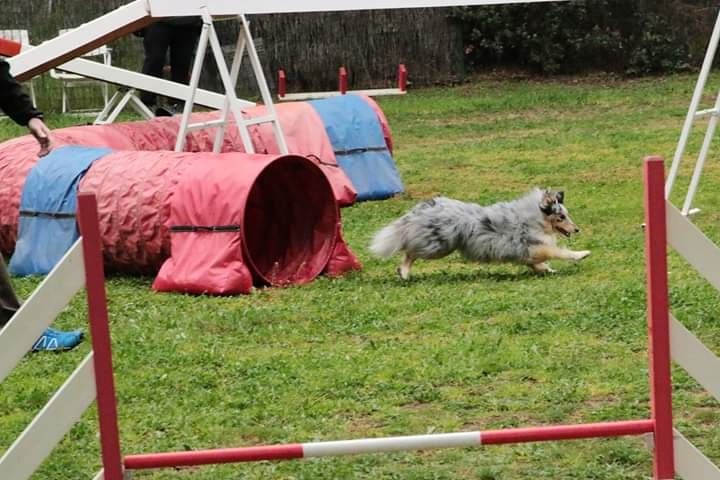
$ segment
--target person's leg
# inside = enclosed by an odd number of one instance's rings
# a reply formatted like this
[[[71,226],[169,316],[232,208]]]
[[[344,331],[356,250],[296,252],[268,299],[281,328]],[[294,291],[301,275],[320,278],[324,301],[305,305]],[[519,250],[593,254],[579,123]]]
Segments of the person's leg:
[[[20,304],[14,292],[2,255],[0,255],[0,328],[2,328],[10,319],[20,306]]]
[[[142,73],[156,77],[161,78],[166,59],[167,51],[169,47],[171,38],[171,26],[161,22],[157,22],[147,27],[143,39],[144,50],[145,54]],[[141,99],[145,104],[151,107],[156,104],[156,95],[149,92],[141,92]]]
[[[170,46],[171,80],[178,83],[189,84],[191,66],[201,29],[196,26],[174,26]]]

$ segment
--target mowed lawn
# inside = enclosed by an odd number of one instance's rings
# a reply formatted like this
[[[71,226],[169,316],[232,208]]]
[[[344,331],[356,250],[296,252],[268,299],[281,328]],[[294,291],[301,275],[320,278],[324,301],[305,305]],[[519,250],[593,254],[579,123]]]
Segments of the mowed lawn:
[[[643,156],[654,152],[671,159],[695,81],[693,74],[628,81],[597,78],[538,81],[485,78],[453,88],[414,89],[405,97],[380,99],[394,132],[397,163],[408,192],[392,200],[364,203],[342,210],[345,237],[364,264],[363,270],[340,279],[321,278],[307,286],[259,290],[249,296],[221,298],[152,293],[151,278],[111,277],[108,284],[123,452],[132,453],[504,428],[509,427],[648,418],[649,413],[646,344],[645,280],[641,168]],[[372,259],[366,246],[375,231],[419,201],[439,194],[482,204],[514,198],[534,186],[565,188],[567,207],[583,232],[568,242],[574,249],[592,249],[592,256],[578,265],[555,261],[556,275],[538,276],[517,265],[472,265],[455,256],[436,262],[417,262],[412,281],[403,283],[395,275],[396,262]],[[386,454],[288,462],[230,465],[139,473],[136,478],[251,479],[645,479],[651,476],[651,457],[642,438],[615,439]],[[0,452],[7,447],[90,348],[88,341],[71,353],[30,355],[0,388]],[[670,258],[671,300],[675,315],[720,353],[720,295],[673,253]],[[677,367],[674,371],[677,427],[716,461],[720,461],[720,407]],[[85,480],[100,468],[95,408],[88,411],[33,478]],[[720,164],[716,147],[707,165],[696,204],[703,209],[694,221],[716,241],[720,240]],[[55,325],[64,328],[86,327],[84,298],[79,295]],[[690,156],[673,200],[679,204],[689,177]],[[16,279],[18,290],[27,297],[39,279]],[[5,121],[0,126],[4,139],[23,132]],[[50,117],[52,127],[87,120]],[[690,150],[696,152],[702,137],[697,129]]]

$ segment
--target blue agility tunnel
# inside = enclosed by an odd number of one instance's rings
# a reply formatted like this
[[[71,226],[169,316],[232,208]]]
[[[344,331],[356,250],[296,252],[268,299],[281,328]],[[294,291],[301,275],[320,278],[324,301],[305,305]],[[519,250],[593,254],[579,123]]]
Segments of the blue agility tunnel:
[[[55,150],[38,162],[30,171],[26,179],[21,198],[18,241],[9,265],[11,273],[19,275],[46,274],[51,270],[79,237],[75,218],[78,186],[82,177],[94,161],[110,153],[110,149],[73,146],[66,146]]]
[[[322,119],[327,134],[333,147],[337,162],[349,178],[358,194],[357,201],[384,199],[403,192],[403,185],[387,144],[378,115],[365,98],[355,95],[344,95],[309,102]]]

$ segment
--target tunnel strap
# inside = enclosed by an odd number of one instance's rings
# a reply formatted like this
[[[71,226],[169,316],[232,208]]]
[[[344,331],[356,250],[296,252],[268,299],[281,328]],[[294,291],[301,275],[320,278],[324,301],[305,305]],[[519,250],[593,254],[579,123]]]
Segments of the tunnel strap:
[[[63,219],[76,217],[75,213],[65,212],[46,212],[27,210],[20,210],[19,215],[23,217],[33,217],[54,218]]]
[[[199,226],[188,225],[184,226],[174,226],[170,227],[170,233],[204,232],[239,232],[241,229],[240,225],[232,225],[210,226]]]
[[[387,146],[381,146],[379,147],[366,147],[336,150],[334,152],[336,156],[338,155],[342,156],[370,152],[381,152],[388,151]]]
[[[338,164],[322,160],[319,156],[313,154],[309,154],[305,156],[310,159],[315,161],[318,165],[322,165],[335,168],[339,168]]]

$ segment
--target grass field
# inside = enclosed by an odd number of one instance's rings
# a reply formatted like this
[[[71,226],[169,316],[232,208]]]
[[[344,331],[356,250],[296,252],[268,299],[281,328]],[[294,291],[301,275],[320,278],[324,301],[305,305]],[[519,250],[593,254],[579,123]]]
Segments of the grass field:
[[[128,453],[424,433],[643,418],[649,415],[647,378],[641,158],[655,152],[671,159],[694,84],[692,75],[628,81],[602,78],[548,81],[482,79],[462,87],[415,90],[405,97],[380,99],[394,130],[397,162],[408,193],[388,201],[364,203],[342,210],[346,239],[365,265],[363,270],[340,279],[321,278],[306,287],[259,290],[247,297],[215,298],[151,293],[151,278],[112,277],[108,283],[123,449]],[[569,242],[575,249],[590,249],[594,254],[580,265],[556,262],[554,276],[537,276],[516,265],[472,265],[456,257],[416,265],[414,280],[404,284],[394,274],[396,262],[371,259],[366,246],[374,231],[422,199],[439,194],[482,203],[515,197],[535,185],[565,188],[567,205],[583,233]],[[295,462],[236,465],[141,473],[136,478],[251,479],[644,479],[651,476],[651,458],[640,438],[618,439],[375,455]],[[30,355],[0,389],[0,452],[7,447],[90,347],[88,341],[72,353]],[[720,296],[673,253],[670,259],[671,299],[675,315],[720,353]],[[720,407],[679,369],[674,370],[677,425],[686,435],[716,461],[720,460]],[[86,479],[99,468],[96,411],[91,408],[35,476],[39,479]],[[696,204],[704,209],[695,220],[715,241],[720,240],[720,164],[712,153]],[[63,328],[85,327],[83,299],[79,296],[56,324]],[[28,296],[38,279],[16,279],[17,290]],[[689,175],[685,167],[673,201],[679,203]],[[4,122],[0,131],[5,139],[23,131]],[[696,151],[702,137],[693,135],[691,151]],[[50,117],[52,127],[72,120]]]

